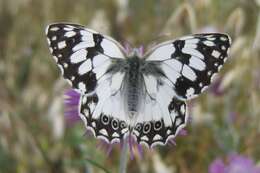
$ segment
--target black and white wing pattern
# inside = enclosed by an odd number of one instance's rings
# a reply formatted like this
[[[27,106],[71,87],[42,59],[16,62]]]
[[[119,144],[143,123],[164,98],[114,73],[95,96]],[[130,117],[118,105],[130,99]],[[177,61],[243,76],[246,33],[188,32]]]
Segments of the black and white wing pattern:
[[[147,54],[147,61],[154,61],[160,63],[160,67],[162,70],[167,80],[172,83],[172,87],[176,93],[179,99],[184,100],[191,99],[193,98],[202,92],[208,87],[227,59],[231,43],[231,39],[228,35],[219,33],[209,33],[205,34],[197,34],[190,36],[183,37],[179,39],[160,44]]]
[[[47,40],[49,45],[49,49],[58,65],[63,76],[73,87],[82,93],[89,93],[93,91],[97,84],[98,79],[102,77],[105,73],[108,68],[111,64],[113,58],[117,58],[121,59],[125,57],[124,50],[121,45],[111,38],[100,34],[95,31],[88,29],[83,26],[75,24],[58,23],[49,25],[46,29]]]
[[[72,86],[76,90],[81,93],[81,101],[79,113],[87,128],[91,130],[96,137],[104,139],[109,142],[115,142],[122,138],[124,134],[128,131],[126,124],[119,115],[122,115],[122,106],[120,102],[119,90],[125,73],[112,73],[108,72],[114,61],[125,58],[124,50],[122,46],[110,37],[102,35],[92,30],[88,29],[83,26],[75,24],[58,23],[49,25],[46,29],[46,33],[50,51],[60,69],[63,76]]]
[[[144,81],[147,94],[145,99],[146,105],[144,108],[143,113],[139,118],[133,132],[139,143],[143,143],[149,146],[153,146],[159,144],[164,145],[170,138],[175,137],[186,124],[188,120],[187,111],[185,101],[193,98],[205,90],[210,84],[214,77],[219,71],[221,69],[227,58],[230,47],[231,41],[228,35],[217,33],[212,33],[210,34],[198,34],[181,38],[173,41],[170,41],[160,44],[147,53],[146,53],[145,57],[150,70],[150,73],[143,74]]]
[[[117,42],[111,38],[76,24],[57,23],[50,25],[46,28],[47,41],[51,52],[65,79],[81,94],[81,98],[79,108],[79,113],[87,128],[92,131],[97,138],[103,139],[110,143],[122,141],[128,135],[133,135],[138,143],[144,144],[150,147],[157,145],[165,145],[169,139],[174,138],[185,126],[188,120],[186,101],[193,98],[203,92],[210,84],[214,77],[219,71],[225,62],[227,58],[230,47],[231,41],[227,35],[218,33],[204,34],[198,34],[163,43],[150,50],[142,58],[135,50],[130,54]],[[127,106],[135,109],[134,118],[129,114],[132,110],[126,109]]]

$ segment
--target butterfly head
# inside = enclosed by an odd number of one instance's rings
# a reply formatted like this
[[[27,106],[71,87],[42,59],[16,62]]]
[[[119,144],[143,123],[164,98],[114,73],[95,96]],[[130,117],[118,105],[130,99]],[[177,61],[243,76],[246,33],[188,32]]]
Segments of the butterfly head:
[[[139,47],[135,48],[131,47],[132,46],[128,43],[124,45],[125,49],[125,50],[127,57],[136,57],[136,56],[140,58],[143,57],[144,53],[144,46],[142,45]]]
[[[144,48],[145,47],[141,46],[137,48],[135,48],[133,49],[134,55],[138,56],[139,57],[143,57],[144,52]]]

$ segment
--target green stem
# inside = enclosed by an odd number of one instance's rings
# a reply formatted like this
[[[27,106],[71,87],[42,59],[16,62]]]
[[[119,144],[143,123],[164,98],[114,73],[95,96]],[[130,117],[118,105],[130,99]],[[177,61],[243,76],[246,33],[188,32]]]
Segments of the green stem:
[[[107,169],[95,161],[89,158],[85,158],[87,162],[88,162],[94,166],[102,170],[106,173],[110,173]]]
[[[128,159],[127,150],[128,152],[128,144],[127,140],[124,140],[123,145],[122,151],[120,157],[119,173],[126,173],[126,171]]]

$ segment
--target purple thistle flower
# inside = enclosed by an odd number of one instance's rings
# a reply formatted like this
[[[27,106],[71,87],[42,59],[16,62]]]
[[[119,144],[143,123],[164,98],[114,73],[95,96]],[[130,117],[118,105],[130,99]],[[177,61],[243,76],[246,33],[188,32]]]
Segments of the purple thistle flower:
[[[219,158],[213,161],[209,167],[209,173],[260,173],[260,166],[256,166],[251,158],[241,155],[236,154],[232,154],[227,157],[227,161],[225,162]]]
[[[142,45],[138,48],[138,52],[141,58],[144,54],[144,46]]]
[[[183,129],[181,129],[178,134],[180,136],[187,136],[188,133],[187,130]]]
[[[79,115],[79,107],[80,98],[80,94],[74,90],[70,89],[72,90],[68,90],[65,94],[65,102],[64,100],[65,108],[65,118],[66,122],[68,125],[72,125],[80,121],[81,119]]]
[[[226,170],[224,162],[222,160],[218,158],[219,159],[215,159],[211,164],[209,168],[209,173],[225,173],[225,168]]]
[[[209,92],[215,96],[222,96],[224,93],[225,92],[222,86],[221,87],[222,81],[222,77],[218,77],[210,86],[209,88]]]
[[[134,155],[133,150],[133,144],[134,140],[132,135],[129,135],[128,138],[128,143],[129,145],[130,157],[132,161],[134,157],[133,153]]]
[[[231,124],[235,122],[239,114],[236,112],[233,111],[229,113],[227,121],[229,121],[227,122]]]
[[[137,55],[140,57],[143,57],[144,53],[144,47],[142,44],[141,46],[137,48],[133,48],[130,43],[126,42],[124,44],[125,52],[127,56],[131,56],[134,52],[138,54]]]
[[[133,49],[129,42],[125,42],[124,45],[125,51],[127,52],[125,52],[128,56],[133,50]]]

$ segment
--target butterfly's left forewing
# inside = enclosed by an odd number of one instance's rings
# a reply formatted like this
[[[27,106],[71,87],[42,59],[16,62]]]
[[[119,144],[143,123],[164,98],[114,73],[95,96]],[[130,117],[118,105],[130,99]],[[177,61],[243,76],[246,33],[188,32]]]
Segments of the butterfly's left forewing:
[[[93,91],[97,85],[98,80],[104,76],[108,68],[112,63],[114,58],[121,59],[125,57],[123,51],[123,49],[117,42],[110,38],[102,35],[92,30],[82,27],[84,26],[73,24],[58,23],[50,25],[46,28],[46,33],[50,51],[51,52],[61,71],[64,78],[71,84],[74,89],[76,89],[82,93],[88,93]]]

